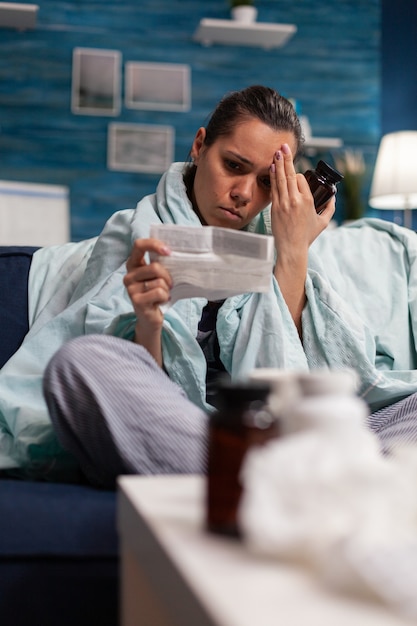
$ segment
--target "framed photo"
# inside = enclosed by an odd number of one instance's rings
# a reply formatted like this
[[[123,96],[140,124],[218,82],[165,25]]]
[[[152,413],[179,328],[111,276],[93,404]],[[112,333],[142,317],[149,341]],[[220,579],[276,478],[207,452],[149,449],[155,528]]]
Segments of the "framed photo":
[[[107,115],[114,116],[119,114],[121,106],[121,52],[116,50],[93,49],[87,48],[74,48],[73,53],[72,76],[71,107],[72,112],[77,114],[98,115]]]
[[[173,160],[175,131],[173,127],[169,126],[120,123],[110,123],[108,131],[108,168],[112,170],[125,171],[132,171],[159,174],[164,172],[171,164]]]
[[[191,106],[191,69],[189,65],[133,62],[125,62],[125,103],[128,108],[155,110],[188,111]]]

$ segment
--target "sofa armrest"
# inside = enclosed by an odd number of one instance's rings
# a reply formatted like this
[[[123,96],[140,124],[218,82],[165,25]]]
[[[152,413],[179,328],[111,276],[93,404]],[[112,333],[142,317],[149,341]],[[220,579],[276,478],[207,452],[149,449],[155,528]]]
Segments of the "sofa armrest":
[[[21,344],[28,330],[28,276],[33,253],[38,249],[37,247],[21,246],[0,246],[0,368],[11,357]]]

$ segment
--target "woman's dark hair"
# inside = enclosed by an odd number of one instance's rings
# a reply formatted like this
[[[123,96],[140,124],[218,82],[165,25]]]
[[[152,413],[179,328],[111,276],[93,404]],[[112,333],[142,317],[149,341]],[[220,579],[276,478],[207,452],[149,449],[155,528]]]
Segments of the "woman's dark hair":
[[[292,103],[270,87],[254,85],[239,91],[232,92],[223,97],[212,114],[206,127],[205,146],[211,146],[219,136],[231,134],[236,126],[243,121],[255,117],[273,129],[279,131],[287,131],[294,134],[297,144],[297,149],[295,156],[299,153],[303,143],[302,129]]]
[[[220,101],[211,115],[206,127],[205,146],[211,146],[221,136],[228,136],[239,124],[252,118],[256,118],[273,129],[279,131],[287,131],[293,133],[297,144],[295,159],[301,151],[304,140],[300,123],[294,108],[290,101],[271,88],[254,84],[240,91],[235,91],[225,95]],[[193,180],[195,175],[195,165],[189,164],[185,174],[187,188]]]

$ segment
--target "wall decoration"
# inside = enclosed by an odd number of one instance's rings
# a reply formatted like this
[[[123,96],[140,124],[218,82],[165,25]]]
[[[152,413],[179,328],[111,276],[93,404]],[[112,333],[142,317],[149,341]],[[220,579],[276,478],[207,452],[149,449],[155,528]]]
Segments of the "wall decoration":
[[[126,62],[125,67],[125,101],[126,107],[131,108],[155,110],[188,111],[191,106],[191,66],[179,64],[146,63],[140,62]]]
[[[110,123],[108,131],[108,168],[112,170],[125,171],[132,171],[159,174],[164,172],[172,163],[174,154],[174,143],[175,129],[170,126],[117,123]]]
[[[109,115],[114,116],[119,114],[121,106],[121,51],[100,49],[80,48],[74,48],[73,53],[72,77],[71,112],[78,114],[101,115]]]

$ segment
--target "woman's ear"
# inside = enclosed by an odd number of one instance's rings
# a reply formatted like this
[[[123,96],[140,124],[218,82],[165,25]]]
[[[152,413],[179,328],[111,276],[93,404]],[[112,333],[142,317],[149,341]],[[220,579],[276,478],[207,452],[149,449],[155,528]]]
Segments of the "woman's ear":
[[[195,165],[198,165],[198,160],[201,150],[203,146],[206,135],[206,130],[204,127],[200,127],[195,135],[190,153],[192,160]]]

